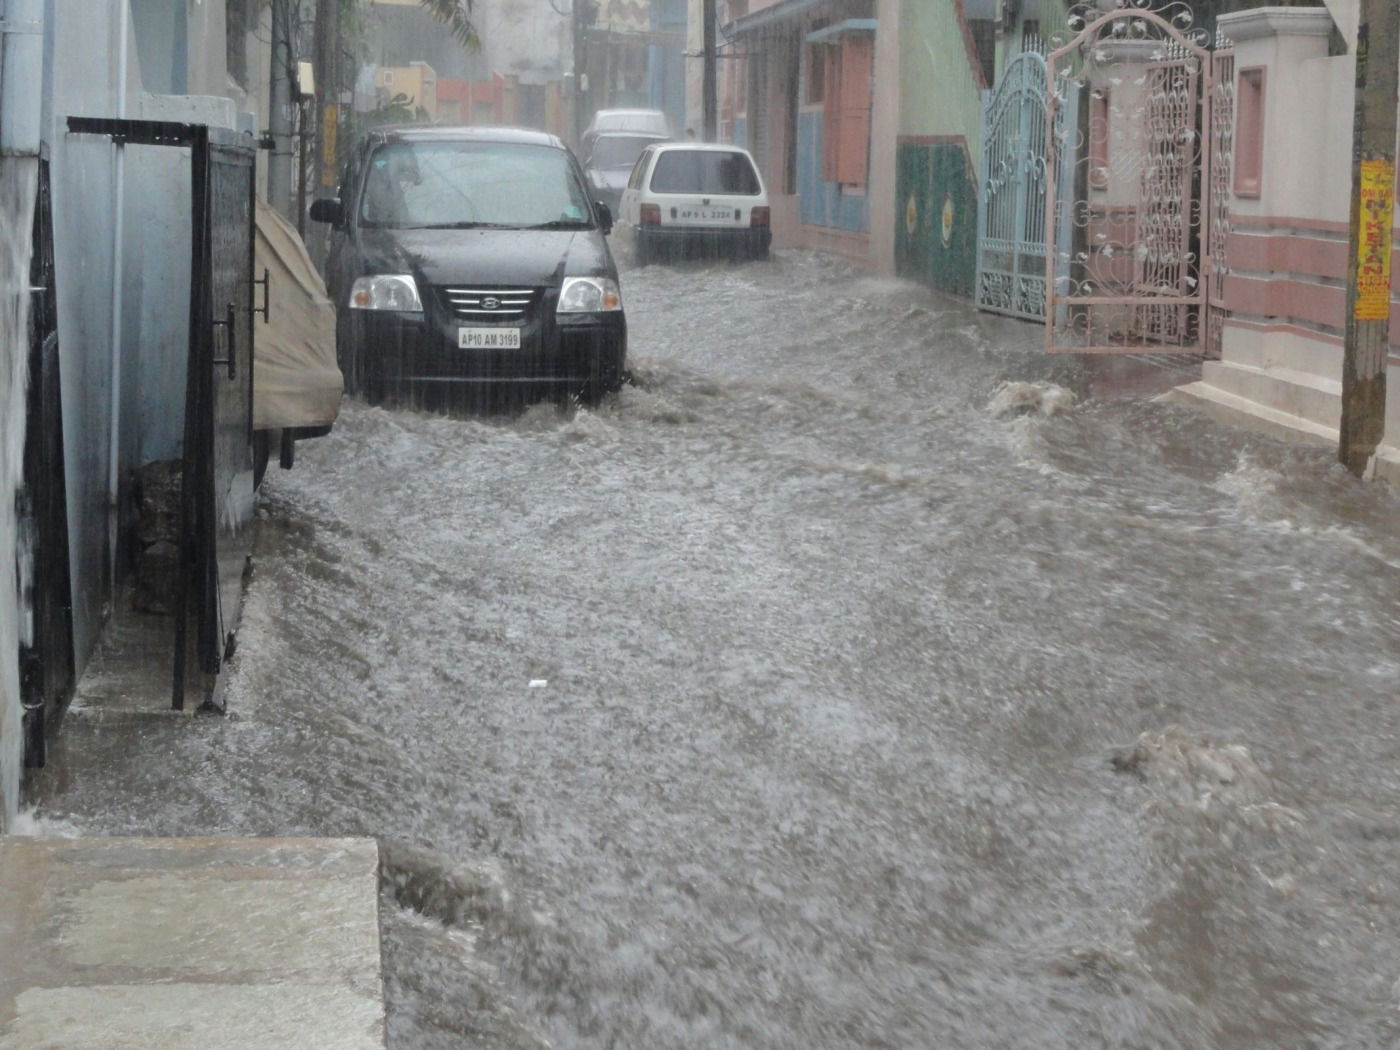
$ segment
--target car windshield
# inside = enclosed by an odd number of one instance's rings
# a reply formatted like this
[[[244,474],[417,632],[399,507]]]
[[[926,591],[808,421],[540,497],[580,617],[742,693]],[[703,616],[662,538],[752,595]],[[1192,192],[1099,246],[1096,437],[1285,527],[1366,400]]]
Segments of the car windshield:
[[[761,192],[758,177],[746,153],[734,151],[694,150],[670,150],[663,153],[657,161],[651,180],[651,190],[660,193],[692,193],[754,196]]]
[[[621,168],[631,168],[645,147],[657,139],[650,136],[627,136],[611,135],[598,139],[593,146],[589,159],[589,166],[598,169]]]
[[[563,150],[547,146],[493,142],[421,142],[385,144],[371,155],[361,206],[361,221],[368,226],[411,228],[485,226],[490,227],[591,226],[588,198]]]

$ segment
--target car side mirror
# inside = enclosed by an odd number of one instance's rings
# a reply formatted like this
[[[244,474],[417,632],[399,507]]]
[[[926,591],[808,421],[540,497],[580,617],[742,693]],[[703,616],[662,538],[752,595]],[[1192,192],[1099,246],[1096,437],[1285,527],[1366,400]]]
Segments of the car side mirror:
[[[610,234],[613,228],[614,220],[610,207],[605,203],[601,201],[595,201],[595,207],[597,214],[600,227],[602,231],[605,235]]]
[[[344,208],[338,199],[324,198],[313,201],[310,208],[309,217],[313,221],[331,224],[336,227],[341,227],[344,223]]]

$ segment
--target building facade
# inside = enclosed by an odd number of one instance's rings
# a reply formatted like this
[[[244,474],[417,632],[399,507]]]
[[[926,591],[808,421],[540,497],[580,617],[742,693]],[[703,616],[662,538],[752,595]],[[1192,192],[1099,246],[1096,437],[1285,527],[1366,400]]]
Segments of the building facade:
[[[718,67],[720,140],[741,143],[755,155],[772,198],[775,244],[829,250],[877,271],[909,276],[955,294],[969,294],[975,265],[976,177],[982,95],[994,60],[993,0],[731,0],[720,7]],[[700,126],[700,85],[692,68],[688,111],[689,126]],[[692,15],[690,53],[697,51],[702,26]]]
[[[113,136],[71,132],[71,118],[148,120],[219,129],[250,155],[268,118],[271,33],[266,6],[241,0],[173,4],[159,0],[121,0],[95,8],[85,0],[5,0],[0,19],[4,61],[0,66],[1,182],[23,190],[3,201],[6,250],[32,263],[31,250],[43,240],[51,259],[54,370],[42,380],[52,384],[63,454],[53,466],[59,492],[43,494],[61,507],[64,544],[45,534],[43,559],[62,561],[67,627],[61,643],[75,675],[82,675],[132,571],[138,480],[144,465],[182,457],[191,280],[191,163],[189,150],[114,141]],[[0,832],[15,816],[23,741],[21,712],[13,642],[33,643],[32,607],[14,600],[15,588],[3,586],[0,612]],[[27,585],[47,568],[15,531],[13,490],[22,480],[9,468],[0,477],[6,516],[0,562],[23,564]],[[0,427],[0,460],[12,467],[25,457],[25,423],[35,410],[32,402]],[[30,237],[39,172],[46,171],[51,231]],[[9,400],[24,386],[14,368],[27,343],[20,331],[4,345]],[[30,274],[17,291],[13,280],[4,289],[7,317],[26,316]],[[30,141],[22,148],[12,139],[23,130]]]
[[[1220,30],[1234,42],[1235,135],[1224,297],[1226,315],[1219,360],[1205,363],[1202,380],[1179,391],[1178,396],[1228,420],[1264,428],[1282,437],[1337,446],[1340,422],[1351,199],[1352,123],[1358,0],[1329,0],[1327,7],[1266,7],[1221,16]],[[1400,314],[1391,295],[1385,439],[1373,463],[1376,475],[1400,483]]]

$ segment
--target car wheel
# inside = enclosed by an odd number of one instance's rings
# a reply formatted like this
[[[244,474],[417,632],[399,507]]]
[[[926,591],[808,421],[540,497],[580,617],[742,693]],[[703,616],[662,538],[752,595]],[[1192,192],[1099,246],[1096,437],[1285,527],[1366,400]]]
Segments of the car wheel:
[[[362,392],[362,384],[358,359],[353,346],[353,341],[349,333],[350,320],[342,314],[338,317],[336,331],[336,349],[337,363],[342,373],[345,392],[351,396],[359,396]]]
[[[390,385],[380,369],[370,369],[365,362],[361,351],[356,360],[356,367],[359,375],[361,392],[367,404],[374,406],[383,405],[390,400],[388,396]]]
[[[633,244],[633,255],[635,266],[648,266],[654,259],[655,254],[650,241],[639,234],[635,234]]]
[[[622,374],[621,361],[614,359],[608,360],[598,359],[593,362],[590,372],[590,377],[580,393],[580,399],[583,404],[592,407],[600,403],[607,394],[617,392],[622,387]]]
[[[253,434],[252,450],[253,456],[254,488],[260,487],[270,460],[271,442],[271,433],[266,430],[255,430]]]

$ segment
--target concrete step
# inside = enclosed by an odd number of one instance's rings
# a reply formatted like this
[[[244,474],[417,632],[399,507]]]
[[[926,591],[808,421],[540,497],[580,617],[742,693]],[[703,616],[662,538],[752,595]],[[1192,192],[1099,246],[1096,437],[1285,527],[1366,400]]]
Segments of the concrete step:
[[[378,849],[373,839],[37,838],[0,837],[0,1050],[285,1050],[383,1050],[384,1018],[378,925]]]
[[[71,717],[111,721],[172,718],[190,715],[199,707],[201,696],[187,696],[185,711],[176,713],[171,706],[174,666],[174,617],[134,612],[123,597],[103,630],[101,638],[78,683],[68,712]]]
[[[1376,478],[1387,482],[1393,485],[1400,486],[1400,444],[1387,444],[1379,447],[1372,462],[1373,467]],[[1400,434],[1395,437],[1400,442]]]
[[[1264,368],[1223,361],[1207,362],[1203,369],[1201,382],[1223,392],[1270,408],[1287,416],[1293,416],[1335,431],[1339,425],[1341,408],[1341,383],[1312,373],[1277,367]]]
[[[1205,381],[1180,386],[1162,395],[1161,400],[1191,406],[1220,421],[1266,433],[1277,439],[1293,443],[1336,446],[1338,439],[1337,427],[1328,427],[1308,419],[1276,410],[1244,397],[1226,391]]]

